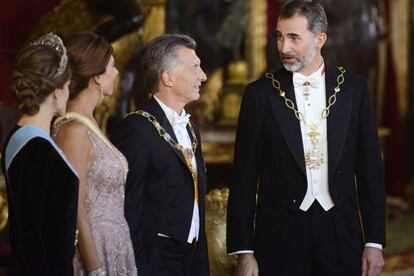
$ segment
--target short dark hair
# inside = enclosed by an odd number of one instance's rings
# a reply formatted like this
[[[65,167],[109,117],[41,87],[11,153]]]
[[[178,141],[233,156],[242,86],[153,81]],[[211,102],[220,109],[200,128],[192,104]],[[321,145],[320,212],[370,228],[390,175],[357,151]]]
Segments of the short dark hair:
[[[92,32],[80,32],[71,35],[65,42],[69,59],[69,62],[72,69],[72,79],[69,87],[70,99],[76,98],[79,93],[87,87],[91,78],[104,73],[113,51],[112,45],[102,37]]]
[[[195,50],[197,45],[194,39],[186,35],[180,34],[165,34],[155,38],[148,43],[145,48],[142,61],[145,83],[149,93],[155,93],[159,88],[159,84],[162,73],[178,63],[176,49],[179,47],[184,47]]]
[[[320,32],[326,33],[328,25],[327,18],[324,10],[322,6],[318,1],[312,0],[293,0],[291,1],[287,1],[282,7],[279,15],[279,19],[289,19],[297,15],[303,16],[307,18],[308,22],[308,30],[315,34],[322,33]]]

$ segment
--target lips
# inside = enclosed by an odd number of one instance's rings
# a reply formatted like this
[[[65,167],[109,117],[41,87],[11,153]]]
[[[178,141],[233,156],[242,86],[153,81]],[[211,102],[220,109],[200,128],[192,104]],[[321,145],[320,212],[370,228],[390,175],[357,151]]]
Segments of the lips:
[[[294,56],[289,56],[283,55],[285,56],[281,56],[282,61],[287,62],[293,62],[297,60],[298,59]]]

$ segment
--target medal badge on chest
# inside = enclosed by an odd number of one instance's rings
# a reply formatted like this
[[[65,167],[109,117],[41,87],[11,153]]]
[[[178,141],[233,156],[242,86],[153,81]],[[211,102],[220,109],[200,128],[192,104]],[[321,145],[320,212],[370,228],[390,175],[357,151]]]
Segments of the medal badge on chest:
[[[324,155],[320,150],[318,146],[318,139],[317,137],[321,134],[317,131],[318,125],[314,124],[310,124],[309,126],[310,130],[311,131],[306,134],[310,138],[311,146],[312,144],[311,149],[307,150],[305,154],[305,164],[308,168],[316,170],[320,168],[324,163]]]

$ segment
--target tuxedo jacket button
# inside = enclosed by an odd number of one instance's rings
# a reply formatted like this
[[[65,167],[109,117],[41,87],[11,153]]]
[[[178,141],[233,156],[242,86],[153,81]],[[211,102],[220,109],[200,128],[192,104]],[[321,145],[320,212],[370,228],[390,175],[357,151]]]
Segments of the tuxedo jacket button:
[[[340,170],[338,170],[337,173],[338,175],[342,175],[342,171]]]
[[[339,199],[341,197],[339,195],[335,195],[334,197],[335,199]]]
[[[296,204],[296,199],[292,199],[292,203],[295,204]]]

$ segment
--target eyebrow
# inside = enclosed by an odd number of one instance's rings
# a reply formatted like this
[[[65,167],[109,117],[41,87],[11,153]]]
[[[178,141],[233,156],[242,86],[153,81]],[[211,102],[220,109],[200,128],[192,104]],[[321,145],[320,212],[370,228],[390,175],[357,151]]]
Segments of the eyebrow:
[[[285,35],[288,37],[293,37],[297,38],[301,36],[300,35],[296,33],[289,33]],[[277,34],[278,35],[282,35],[282,33],[278,30],[276,30]]]

